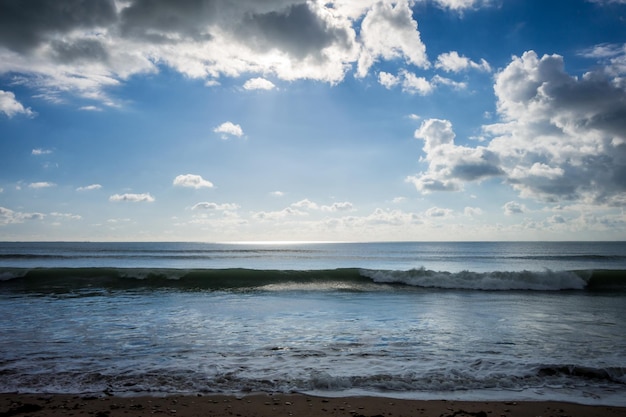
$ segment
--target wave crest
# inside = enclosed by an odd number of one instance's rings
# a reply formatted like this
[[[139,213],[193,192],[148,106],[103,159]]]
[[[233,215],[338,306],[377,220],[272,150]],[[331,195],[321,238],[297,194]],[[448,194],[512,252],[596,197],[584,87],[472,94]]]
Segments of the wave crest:
[[[463,271],[454,273],[445,271],[434,271],[421,268],[403,271],[364,270],[360,273],[377,283],[392,284],[403,284],[417,287],[430,288],[502,291],[507,290],[527,290],[546,291],[569,290],[581,290],[586,288],[588,282],[577,273],[569,271],[556,271],[547,270],[538,272],[530,271],[498,271],[481,273],[469,271]]]

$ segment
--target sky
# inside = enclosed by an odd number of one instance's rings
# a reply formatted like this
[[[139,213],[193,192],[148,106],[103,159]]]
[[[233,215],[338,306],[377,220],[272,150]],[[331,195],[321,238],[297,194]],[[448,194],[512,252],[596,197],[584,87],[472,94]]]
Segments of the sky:
[[[626,240],[626,0],[343,0],[339,1],[267,0],[0,0],[0,240],[183,241],[233,242],[266,241]]]

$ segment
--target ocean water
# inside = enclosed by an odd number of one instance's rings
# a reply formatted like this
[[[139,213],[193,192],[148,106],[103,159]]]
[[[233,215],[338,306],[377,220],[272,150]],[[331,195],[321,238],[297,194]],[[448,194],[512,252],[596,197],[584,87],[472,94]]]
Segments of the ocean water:
[[[301,392],[329,396],[362,394],[421,399],[523,400],[527,399],[556,400],[626,406],[626,242],[426,243],[209,244],[201,243],[16,243],[0,242],[0,392],[140,395],[276,392]]]

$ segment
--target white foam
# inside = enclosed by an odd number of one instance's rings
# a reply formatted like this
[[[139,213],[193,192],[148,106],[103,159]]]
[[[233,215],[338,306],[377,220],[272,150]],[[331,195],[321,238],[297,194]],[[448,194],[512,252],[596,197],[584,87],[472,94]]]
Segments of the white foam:
[[[586,281],[573,272],[544,270],[545,271],[499,271],[482,273],[467,271],[455,272],[457,273],[432,271],[423,268],[404,271],[362,270],[361,274],[370,278],[376,283],[401,284],[419,287],[431,288],[480,290],[529,290],[546,291],[569,290],[580,290],[585,288]]]

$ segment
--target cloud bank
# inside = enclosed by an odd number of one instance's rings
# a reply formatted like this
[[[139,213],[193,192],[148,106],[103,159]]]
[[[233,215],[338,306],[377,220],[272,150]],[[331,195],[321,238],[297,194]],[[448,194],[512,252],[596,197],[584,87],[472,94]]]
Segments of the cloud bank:
[[[99,105],[82,105],[81,110],[100,110],[102,106],[120,106],[108,91],[137,74],[157,73],[163,65],[191,78],[205,79],[206,85],[219,85],[219,78],[255,74],[264,76],[250,78],[242,87],[247,90],[269,90],[276,87],[264,77],[271,76],[288,81],[307,79],[337,84],[352,70],[357,77],[365,77],[377,61],[401,60],[409,67],[424,69],[432,67],[408,0],[391,1],[331,2],[295,0],[273,0],[269,1],[191,0],[173,2],[162,0],[95,0],[87,2],[76,0],[59,0],[52,2],[38,0],[29,2],[0,2],[0,74],[21,74],[14,82],[39,90],[40,96],[58,103],[68,94],[97,101]],[[11,117],[21,113],[32,116],[32,111],[19,103],[11,92],[0,91],[0,111]],[[440,57],[442,68],[447,69],[452,65],[488,69],[486,61],[474,62],[457,54],[448,58]],[[485,3],[473,0],[436,0],[441,7],[457,10],[475,8]],[[413,88],[423,93],[425,86]]]

